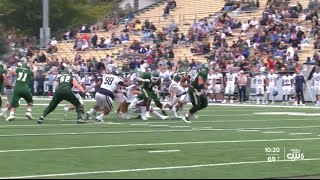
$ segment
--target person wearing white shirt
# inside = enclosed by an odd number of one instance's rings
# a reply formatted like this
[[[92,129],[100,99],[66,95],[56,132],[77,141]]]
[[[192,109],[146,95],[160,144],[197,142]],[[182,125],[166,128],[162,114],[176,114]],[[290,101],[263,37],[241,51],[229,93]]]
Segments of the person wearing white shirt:
[[[225,77],[224,80],[226,85],[225,90],[225,94],[230,97],[229,98],[230,103],[233,103],[233,96],[235,88],[235,85],[237,78],[238,75],[235,69],[233,68],[232,67],[233,71],[232,69],[233,72],[228,72]],[[226,100],[223,100],[222,103],[226,103]]]
[[[53,38],[50,43],[50,46],[56,46],[58,43],[56,39],[54,38]]]
[[[316,99],[316,106],[320,106],[320,68],[318,67],[316,67],[315,72],[313,75],[313,84],[312,86],[314,90]]]
[[[242,28],[241,26],[243,32],[247,32],[248,28],[249,30],[249,25],[247,21],[246,21],[242,24]]]
[[[266,90],[264,90],[266,82],[266,79],[265,74],[264,76],[261,72],[257,72],[259,73],[255,76],[254,81],[254,83],[256,88],[256,92],[257,104],[260,104],[260,96],[262,99],[262,104],[265,104],[264,91]]]
[[[268,103],[270,95],[271,94],[273,94],[274,91],[277,91],[276,87],[276,83],[279,77],[278,74],[275,74],[273,69],[270,69],[270,71],[268,75],[267,76],[267,102],[265,103]],[[274,104],[274,96],[272,95],[272,104]]]
[[[292,59],[293,59],[294,55],[294,50],[292,46],[291,45],[287,48],[286,55],[289,55],[289,58]],[[291,54],[288,54],[289,53]]]
[[[282,77],[282,81],[283,97],[283,105],[285,102],[287,106],[289,103],[289,97],[292,92],[293,81],[293,77],[291,75],[287,74],[283,76]],[[286,97],[287,95],[287,99]]]

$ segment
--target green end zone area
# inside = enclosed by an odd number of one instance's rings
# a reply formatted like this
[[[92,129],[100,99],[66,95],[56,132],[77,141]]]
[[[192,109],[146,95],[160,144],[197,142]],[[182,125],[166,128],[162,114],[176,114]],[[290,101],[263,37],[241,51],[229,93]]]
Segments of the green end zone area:
[[[199,118],[191,120],[192,124],[187,124],[178,119],[161,120],[154,118],[144,121],[136,119],[122,120],[113,112],[105,118],[106,123],[96,123],[92,120],[85,124],[76,124],[76,115],[74,111],[69,112],[68,118],[64,120],[63,111],[63,106],[59,106],[56,110],[45,119],[44,124],[40,125],[36,124],[36,120],[30,121],[24,117],[25,106],[21,104],[16,113],[16,120],[8,123],[2,118],[0,122],[0,178],[7,178],[147,178],[271,178],[313,175],[320,174],[319,162],[320,158],[320,118],[319,109],[314,107],[306,108],[293,108],[269,106],[265,107],[245,106],[222,106],[210,105],[198,114]],[[33,107],[33,115],[36,119],[41,115],[48,102],[47,100],[34,100],[38,104]],[[85,102],[87,110],[92,106],[94,102]]]

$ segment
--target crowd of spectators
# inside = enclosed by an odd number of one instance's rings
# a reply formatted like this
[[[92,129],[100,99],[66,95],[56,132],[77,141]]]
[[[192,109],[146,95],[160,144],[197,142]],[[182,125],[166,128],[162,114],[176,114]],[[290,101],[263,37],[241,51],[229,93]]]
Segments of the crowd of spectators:
[[[183,46],[190,47],[190,51],[196,55],[206,56],[211,67],[216,70],[228,71],[236,67],[240,70],[253,72],[264,71],[270,69],[292,71],[301,66],[301,62],[315,63],[320,61],[320,56],[317,51],[308,59],[300,59],[298,52],[308,46],[312,46],[308,41],[306,30],[307,22],[311,22],[311,35],[315,38],[314,49],[320,49],[319,23],[317,12],[319,5],[318,1],[310,0],[309,7],[304,7],[299,3],[289,6],[290,0],[269,0],[260,18],[249,18],[241,22],[236,18],[230,16],[228,12],[220,12],[209,18],[200,19],[192,24],[187,34],[180,33],[179,26],[174,20],[166,27],[157,27],[147,19],[141,20],[129,21],[123,29],[116,31],[117,24],[115,19],[106,21],[107,26],[103,26],[81,27],[79,33],[68,31],[65,35],[65,40],[74,40],[74,47],[76,51],[85,51],[92,49],[110,49],[116,46],[123,46],[123,50],[116,56],[108,55],[104,59],[99,59],[93,56],[87,59],[83,58],[80,52],[72,59],[63,58],[57,59],[49,55],[58,51],[57,46],[57,40],[53,38],[46,49],[37,53],[29,46],[27,57],[12,56],[8,63],[14,64],[20,61],[43,65],[36,68],[45,73],[55,66],[68,66],[79,70],[82,74],[91,76],[104,68],[117,68],[117,60],[127,60],[128,66],[124,67],[123,71],[132,72],[139,67],[143,71],[159,69],[163,72],[172,72],[181,67],[188,68],[202,68],[201,62],[191,59],[176,58],[173,49],[177,46]],[[98,37],[96,31],[112,31],[111,36]],[[167,6],[176,7],[176,3],[170,1]],[[239,1],[250,5],[254,1]],[[130,39],[136,34],[142,39]],[[237,2],[226,0],[226,3],[233,3],[237,4]],[[232,43],[228,42],[228,38],[234,38]],[[255,1],[255,6],[259,7],[259,1]]]
[[[221,11],[250,11],[255,10],[259,8],[260,4],[259,0],[226,0],[225,4]]]

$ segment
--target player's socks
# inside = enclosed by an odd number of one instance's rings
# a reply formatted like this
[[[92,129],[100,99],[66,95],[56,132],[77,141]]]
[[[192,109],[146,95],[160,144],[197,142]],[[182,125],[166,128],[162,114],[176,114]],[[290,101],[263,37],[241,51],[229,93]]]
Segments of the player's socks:
[[[1,111],[2,116],[6,118],[7,114],[7,110],[8,112],[7,108],[2,108]]]
[[[172,111],[173,109],[174,116],[177,118],[182,118],[177,114],[176,107],[177,106],[173,106]]]
[[[259,95],[257,96],[257,100],[256,104],[259,104],[260,103],[260,99]]]
[[[148,111],[146,111],[145,116],[148,118],[152,117],[150,116],[150,112]]]
[[[96,117],[96,120],[100,122],[104,122],[103,117],[104,119],[104,114],[102,112],[100,115]]]
[[[141,115],[141,119],[144,120],[148,120],[146,116],[146,107],[144,106],[140,106]]]

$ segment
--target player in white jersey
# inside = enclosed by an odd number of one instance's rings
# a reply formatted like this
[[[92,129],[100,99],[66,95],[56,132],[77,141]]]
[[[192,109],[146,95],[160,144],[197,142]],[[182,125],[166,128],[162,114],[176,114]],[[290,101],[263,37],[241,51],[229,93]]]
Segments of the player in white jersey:
[[[320,67],[316,67],[315,69],[315,73],[313,73],[313,81],[312,85],[315,93],[316,101],[316,106],[320,106]]]
[[[215,102],[214,95],[214,81],[215,75],[213,71],[214,70],[210,70],[207,78],[207,83],[208,87],[207,92],[209,95],[209,99],[208,97],[209,102]]]
[[[267,76],[267,99],[266,103],[268,103],[269,102],[270,94],[272,95],[272,104],[274,104],[274,98],[275,96],[273,95],[275,91],[277,91],[276,87],[276,83],[279,78],[278,74],[275,74],[273,69],[271,69],[269,74]]]
[[[223,99],[223,95],[222,97],[221,91],[224,86],[223,81],[223,77],[222,73],[221,73],[217,71],[215,71],[214,74],[213,84],[215,99],[217,102],[221,102]]]
[[[118,117],[122,118],[123,119],[130,119],[129,115],[127,113],[128,111],[127,98],[125,95],[127,91],[125,87],[121,86],[119,86],[116,93],[115,92],[115,97],[114,101],[118,104],[118,107],[116,111]],[[124,79],[124,81],[125,83],[127,79]],[[122,74],[121,77],[124,77]],[[117,75],[117,72],[113,72],[116,73]]]
[[[171,99],[168,104],[165,105],[165,109],[166,108],[172,109],[175,118],[177,118],[181,119],[183,117],[179,115],[178,115],[177,111],[182,110],[184,105],[187,104],[187,92],[179,83],[181,79],[181,77],[177,75],[178,76],[175,76],[173,81],[170,81],[171,83],[169,87],[169,92],[171,95]]]
[[[11,100],[16,80],[16,75],[15,75],[12,73],[11,72],[17,68],[16,66],[12,66],[7,68],[7,77],[8,85],[4,87],[6,88],[4,90],[7,98],[7,102],[6,102],[1,110],[1,111],[0,115],[4,117],[5,118],[7,118],[7,114],[8,110]]]
[[[100,115],[96,117],[96,120],[100,122],[104,122],[103,117],[104,119],[104,116],[110,113],[113,108],[112,103],[119,86],[123,86],[125,85],[123,79],[117,74],[103,74],[102,81],[100,88],[97,89],[95,97],[96,103],[97,104],[86,113],[88,119],[88,117],[89,117],[95,112],[101,109],[103,111]]]
[[[84,84],[86,89],[88,89],[90,86],[91,80],[92,78],[93,77],[88,74],[84,74],[86,75],[81,79],[83,80],[81,80],[83,84]]]
[[[257,104],[261,104],[260,103],[260,98],[262,98],[262,102],[261,103],[264,104],[265,104],[264,92],[265,90],[266,80],[266,76],[264,75],[260,72],[255,76],[254,80],[255,88],[256,88],[256,92]]]
[[[226,85],[225,90],[225,92],[224,92],[229,98],[230,103],[233,103],[233,96],[235,88],[236,79],[237,77],[237,73],[235,69],[234,68],[233,72],[229,72],[225,74],[227,75],[224,77],[224,81]],[[224,99],[222,103],[226,103],[226,99],[225,101]]]
[[[289,100],[289,98],[292,93],[293,79],[293,77],[291,75],[287,74],[283,76],[282,77],[282,81],[283,97],[283,105],[285,102],[288,106]]]
[[[79,90],[75,87],[73,85],[72,90],[74,94],[79,100],[80,104],[81,104],[82,108],[84,108],[84,104],[81,96]],[[85,85],[83,83],[83,79],[81,79],[81,77],[77,74],[80,72],[76,71],[73,71],[73,78],[77,80],[80,85],[85,89]],[[76,107],[72,105],[68,106],[70,107],[64,107],[64,119],[66,119],[68,115],[68,112],[74,110],[76,110]],[[84,109],[83,110],[85,113]]]

